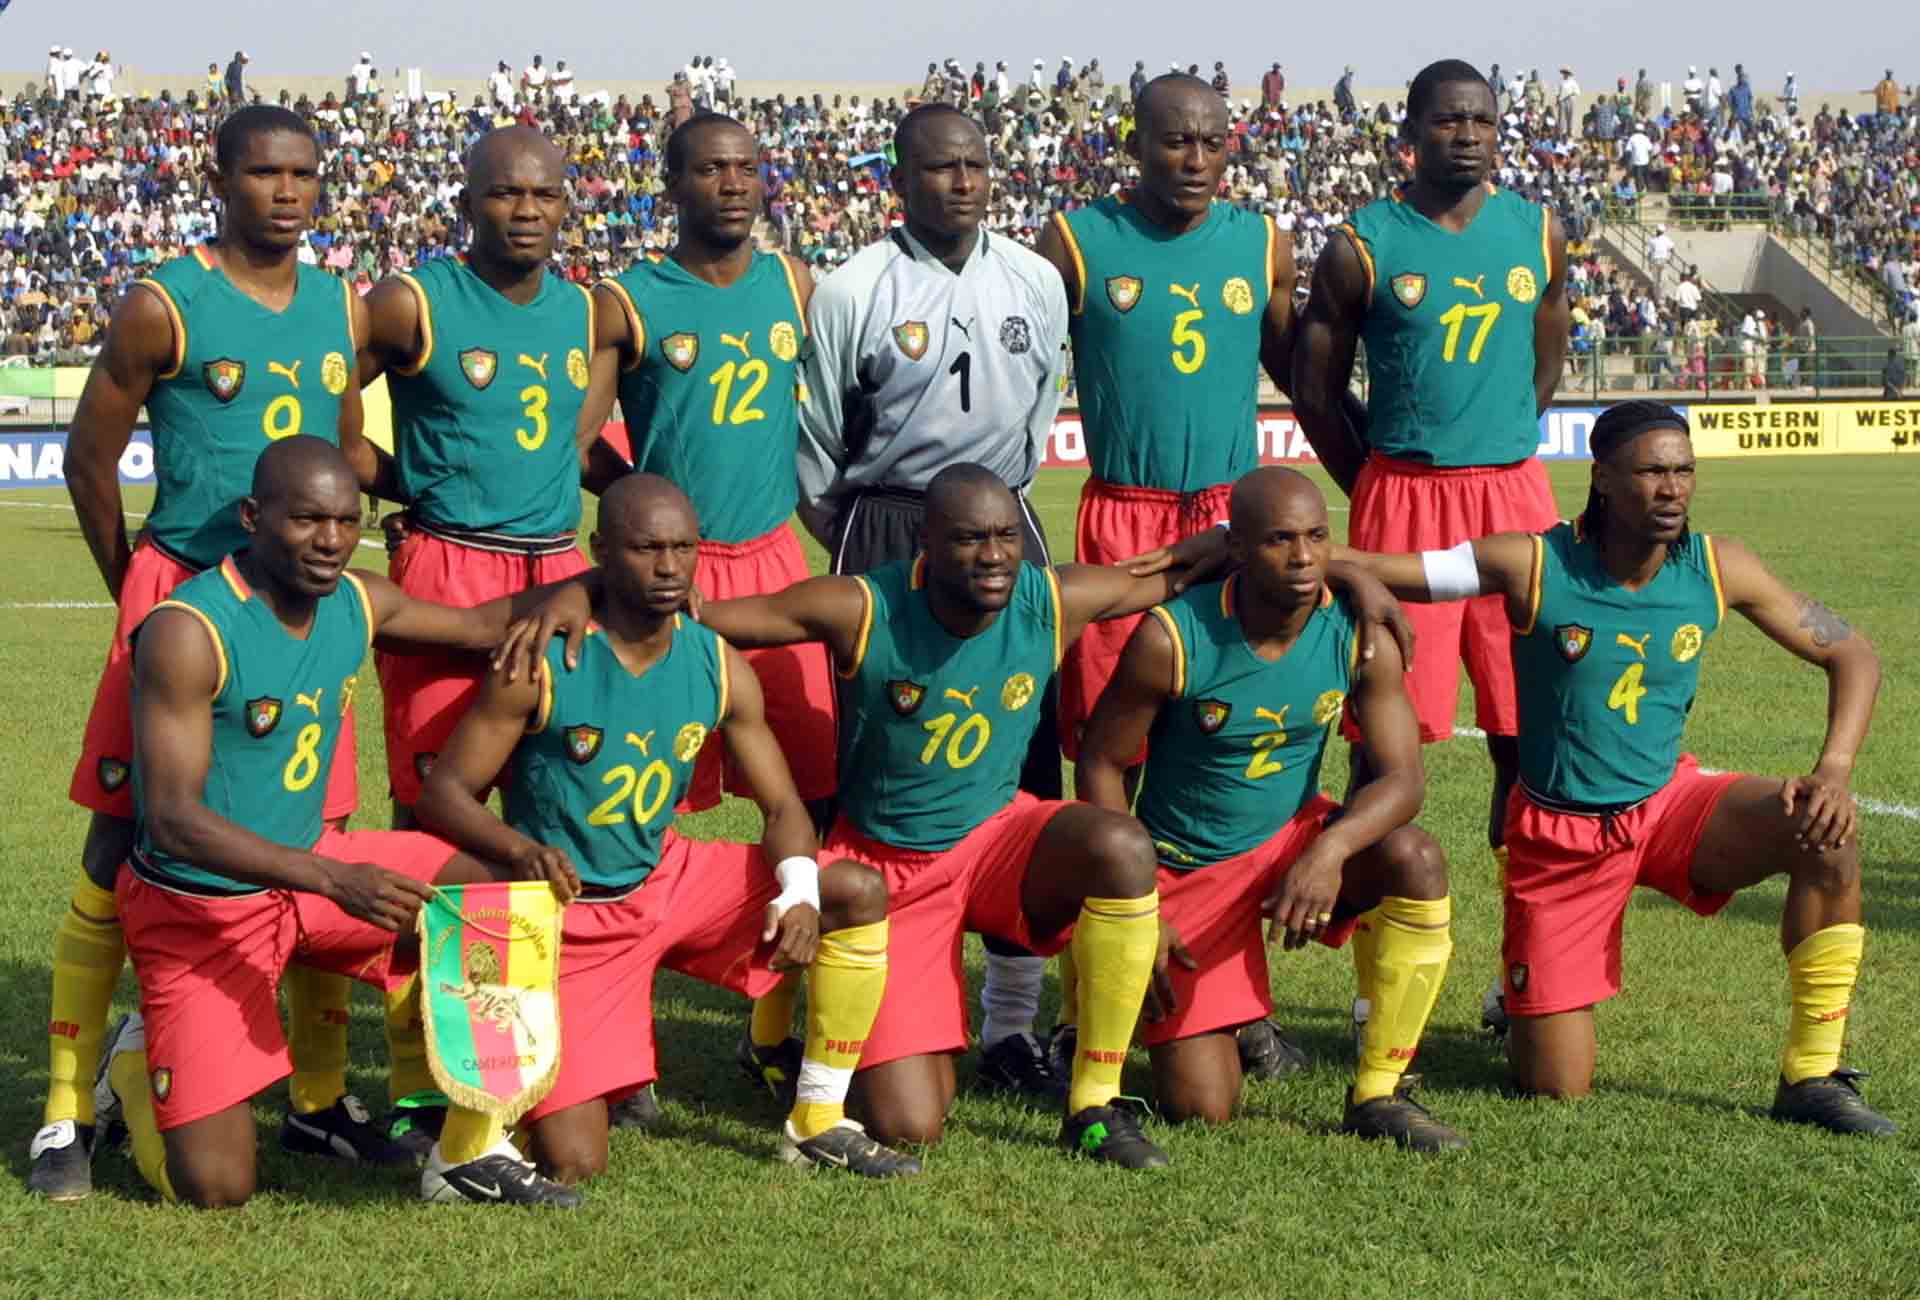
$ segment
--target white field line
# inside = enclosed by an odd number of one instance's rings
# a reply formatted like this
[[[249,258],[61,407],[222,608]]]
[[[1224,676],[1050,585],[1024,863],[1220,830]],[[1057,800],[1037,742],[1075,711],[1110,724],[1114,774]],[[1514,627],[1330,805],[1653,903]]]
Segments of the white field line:
[[[74,509],[70,503],[14,502],[0,501],[0,507],[64,511],[70,512]],[[385,550],[384,543],[371,541],[363,537],[357,544],[368,549]],[[129,519],[144,519],[148,516],[144,512],[124,511],[125,517]],[[35,606],[21,605],[3,606],[9,608],[30,608]],[[71,607],[62,605],[52,607]]]

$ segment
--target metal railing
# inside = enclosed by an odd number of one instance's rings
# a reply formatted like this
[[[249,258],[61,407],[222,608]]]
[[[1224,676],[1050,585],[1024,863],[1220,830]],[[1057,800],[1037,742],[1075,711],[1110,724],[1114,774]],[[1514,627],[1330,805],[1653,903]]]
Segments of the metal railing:
[[[1677,339],[1665,336],[1574,339],[1568,354],[1567,371],[1557,392],[1563,397],[1586,394],[1601,402],[1632,393],[1692,394],[1705,399],[1754,395],[1818,397],[1836,393],[1880,393],[1889,340],[1882,336],[1805,338],[1790,336],[1762,341],[1715,335],[1697,339],[1683,336]]]

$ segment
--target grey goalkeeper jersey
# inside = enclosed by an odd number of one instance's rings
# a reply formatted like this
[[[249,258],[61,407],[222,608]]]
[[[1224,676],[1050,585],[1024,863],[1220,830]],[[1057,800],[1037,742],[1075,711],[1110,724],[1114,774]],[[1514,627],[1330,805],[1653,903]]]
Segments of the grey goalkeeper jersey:
[[[810,356],[804,357],[798,468],[800,515],[810,531],[825,542],[846,499],[866,488],[922,489],[940,469],[958,462],[979,462],[1017,489],[1027,484],[1038,468],[1061,399],[1068,317],[1064,286],[1052,264],[1010,239],[982,231],[965,266],[956,274],[900,228],[818,284],[809,309]]]

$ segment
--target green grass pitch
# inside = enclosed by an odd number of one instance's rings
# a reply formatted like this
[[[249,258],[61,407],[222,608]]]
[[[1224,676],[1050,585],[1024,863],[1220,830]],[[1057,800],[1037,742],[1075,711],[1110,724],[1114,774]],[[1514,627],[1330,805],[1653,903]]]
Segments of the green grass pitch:
[[[1839,1141],[1765,1120],[1786,1013],[1776,885],[1752,891],[1708,923],[1657,897],[1636,899],[1626,926],[1626,991],[1600,1012],[1601,1058],[1595,1095],[1578,1105],[1525,1104],[1502,1098],[1503,1064],[1477,1030],[1479,997],[1496,967],[1499,911],[1483,833],[1488,772],[1477,740],[1432,746],[1424,823],[1448,850],[1456,894],[1454,963],[1418,1063],[1426,1101],[1475,1143],[1458,1157],[1424,1160],[1333,1134],[1348,1073],[1351,964],[1345,953],[1273,954],[1277,1014],[1319,1062],[1301,1077],[1250,1086],[1241,1120],[1216,1131],[1155,1128],[1175,1167],[1143,1177],[1066,1160],[1050,1147],[1059,1119],[965,1090],[923,1179],[889,1187],[793,1173],[771,1161],[778,1114],[738,1076],[730,1058],[743,1010],[734,998],[666,974],[656,998],[668,1131],[615,1137],[612,1168],[572,1217],[419,1205],[414,1179],[283,1157],[272,1142],[284,1091],[260,1098],[263,1194],[239,1214],[197,1214],[155,1204],[123,1156],[102,1156],[91,1201],[62,1208],[26,1196],[26,1142],[40,1120],[50,940],[74,874],[85,822],[64,791],[113,617],[62,493],[0,494],[0,543],[11,558],[0,601],[0,671],[7,722],[0,752],[8,906],[0,922],[0,1296],[344,1296],[1442,1296],[1446,1297],[1920,1295],[1920,1083],[1910,1068],[1920,1035],[1920,785],[1911,756],[1920,745],[1920,615],[1912,595],[1920,464],[1896,457],[1800,460],[1702,463],[1696,526],[1746,539],[1794,586],[1818,595],[1874,639],[1886,668],[1876,727],[1858,766],[1870,936],[1848,1060],[1874,1072],[1867,1095],[1909,1130],[1887,1144]],[[1708,765],[1777,774],[1805,771],[1825,720],[1823,680],[1736,619],[1712,646],[1688,744]],[[361,825],[383,825],[387,809],[375,677],[361,675]],[[377,1001],[361,992],[354,1003],[352,1085],[378,1107],[386,1097]],[[1056,548],[1070,549],[1078,473],[1047,471],[1034,496]],[[690,822],[699,835],[752,834],[754,810],[734,803]],[[1584,465],[1551,468],[1564,511],[1584,499]],[[1136,1053],[1129,1084],[1146,1089],[1145,1056]]]

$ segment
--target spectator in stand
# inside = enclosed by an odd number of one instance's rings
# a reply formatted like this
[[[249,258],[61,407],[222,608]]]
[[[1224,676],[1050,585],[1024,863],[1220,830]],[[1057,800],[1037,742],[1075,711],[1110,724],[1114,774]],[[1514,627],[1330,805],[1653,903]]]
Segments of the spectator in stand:
[[[1350,64],[1345,66],[1342,76],[1335,85],[1333,93],[1336,108],[1344,122],[1352,122],[1356,113],[1356,103],[1353,91],[1354,67]]]
[[[1632,91],[1632,115],[1635,121],[1644,122],[1652,117],[1653,86],[1646,70],[1643,66],[1638,70]]]
[[[245,67],[251,61],[245,50],[237,50],[227,66],[224,76],[224,87],[227,101],[234,106],[245,105],[248,101],[245,85]]]
[[[1743,140],[1749,138],[1754,130],[1754,96],[1748,76],[1742,64],[1735,64],[1735,85],[1728,94],[1728,103],[1732,121],[1740,130]]]
[[[1262,107],[1270,112],[1279,109],[1284,99],[1286,80],[1280,62],[1275,61],[1263,76],[1261,83]]]
[[[523,99],[530,105],[537,107],[545,102],[550,73],[543,63],[543,55],[536,53],[533,57],[531,64],[522,70],[519,83]]]
[[[1562,66],[1557,101],[1556,134],[1563,138],[1572,134],[1576,106],[1581,90],[1570,66]]]

